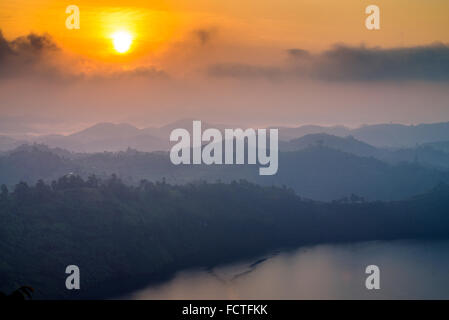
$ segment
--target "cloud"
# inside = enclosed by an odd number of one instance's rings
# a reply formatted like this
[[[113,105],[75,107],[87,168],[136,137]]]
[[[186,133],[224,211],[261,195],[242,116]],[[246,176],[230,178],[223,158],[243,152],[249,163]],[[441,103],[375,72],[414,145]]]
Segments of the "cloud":
[[[441,43],[431,44],[431,45],[402,48],[369,48],[364,46],[354,47],[343,45],[336,45],[330,49],[317,54],[312,54],[305,50],[295,48],[286,50],[289,59],[287,64],[281,64],[274,66],[268,66],[237,64],[222,64],[209,66],[208,75],[219,77],[251,78],[258,77],[285,79],[294,79],[292,78],[338,81],[449,81],[449,46]]]
[[[230,77],[234,78],[251,77],[276,78],[282,77],[286,75],[284,70],[280,68],[273,66],[256,66],[244,64],[229,64],[225,63],[223,64],[216,64],[211,66],[208,70],[208,74],[212,76],[219,77]]]
[[[56,71],[45,64],[45,57],[49,54],[59,51],[59,49],[48,34],[39,35],[32,33],[26,36],[22,36],[10,41],[4,38],[3,34],[0,29],[0,76],[4,76],[17,75],[29,72],[43,71],[45,68],[50,74]]]
[[[209,29],[204,28],[200,28],[193,31],[193,33],[195,37],[200,43],[201,45],[205,45],[209,43],[212,39],[212,37],[216,35],[217,29],[215,28],[207,28]]]
[[[36,55],[40,54],[47,50],[57,50],[58,48],[51,38],[48,34],[39,35],[32,33],[30,35],[24,36],[19,37],[9,43],[16,53],[30,53]]]
[[[288,49],[287,52],[289,56],[296,59],[299,58],[305,58],[310,57],[310,53],[307,50],[295,48],[291,48],[293,49]]]
[[[137,67],[132,69],[106,72],[99,73],[91,77],[92,80],[118,80],[135,78],[146,79],[170,79],[169,75],[164,71],[151,66],[152,67]]]
[[[44,79],[61,83],[84,80],[116,80],[136,78],[143,79],[165,79],[169,77],[165,72],[152,66],[139,66],[132,68],[120,69],[115,66],[93,62],[81,56],[75,56],[63,52],[53,40],[51,36],[47,34],[40,35],[32,33],[25,36],[21,36],[9,41],[5,38],[0,29],[0,78],[26,77]]]
[[[349,82],[408,81],[449,82],[449,46],[441,43],[420,46],[389,48],[358,46],[351,46],[343,44],[336,45],[327,50],[315,54],[302,48],[290,48],[284,51],[287,59],[280,59],[277,63],[255,64],[241,63],[237,61],[248,61],[248,52],[234,50],[235,46],[222,44],[222,40],[217,37],[218,27],[203,27],[190,31],[186,40],[171,47],[167,50],[161,51],[161,55],[151,60],[158,67],[143,65],[136,66],[132,69],[120,70],[120,66],[90,60],[81,56],[73,56],[59,48],[50,35],[33,33],[10,40],[6,39],[0,31],[0,78],[24,76],[45,78],[58,81],[63,80],[74,81],[82,79],[127,79],[132,78],[159,79],[168,78],[168,72],[171,76],[190,74],[197,75],[197,70],[204,70],[205,65],[208,76],[220,78],[264,78],[277,81],[283,80],[287,81],[306,79]],[[228,63],[222,61],[234,61]]]
[[[414,80],[437,81],[449,81],[449,46],[439,43],[430,45],[404,48],[381,49],[383,48],[351,47],[342,45],[338,45],[320,55],[317,59],[315,67],[317,76],[334,80],[342,79],[345,80]]]
[[[6,58],[6,57],[14,54],[14,52],[10,46],[8,41],[4,38],[2,31],[0,29],[0,62],[1,64],[2,60]]]

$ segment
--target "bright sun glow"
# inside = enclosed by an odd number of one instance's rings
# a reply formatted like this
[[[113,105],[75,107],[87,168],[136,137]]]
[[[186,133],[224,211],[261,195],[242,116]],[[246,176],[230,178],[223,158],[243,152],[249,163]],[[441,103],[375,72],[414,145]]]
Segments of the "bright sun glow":
[[[125,31],[121,31],[117,32],[112,35],[113,43],[115,50],[119,53],[124,53],[128,51],[130,47],[133,40],[131,34]]]

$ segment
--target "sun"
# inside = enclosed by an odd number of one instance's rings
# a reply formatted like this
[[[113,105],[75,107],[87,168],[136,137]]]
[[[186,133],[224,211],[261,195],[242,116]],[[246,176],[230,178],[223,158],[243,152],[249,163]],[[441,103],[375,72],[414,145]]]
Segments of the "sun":
[[[132,35],[128,32],[124,31],[119,31],[112,34],[112,37],[114,48],[118,53],[126,53],[129,49],[132,43],[133,39]]]

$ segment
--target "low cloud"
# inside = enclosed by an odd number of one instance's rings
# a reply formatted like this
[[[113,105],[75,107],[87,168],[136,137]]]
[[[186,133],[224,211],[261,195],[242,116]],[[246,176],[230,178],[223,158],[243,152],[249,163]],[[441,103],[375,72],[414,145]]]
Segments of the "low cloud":
[[[163,71],[151,66],[139,66],[122,70],[106,64],[97,64],[86,59],[80,56],[69,55],[63,52],[53,40],[51,36],[47,34],[40,35],[32,33],[25,36],[21,36],[9,41],[5,38],[0,29],[0,79],[4,78],[24,77],[54,80],[59,83],[83,80],[116,80],[136,78],[143,79],[165,79],[169,76]],[[80,71],[84,68],[78,68],[73,66],[80,66],[87,67],[88,72]]]
[[[220,77],[250,78],[259,77],[291,79],[295,78],[337,81],[449,81],[449,46],[441,43],[431,44],[432,45],[401,48],[369,48],[364,46],[354,47],[343,45],[336,45],[330,49],[317,54],[312,54],[305,50],[296,48],[285,50],[289,58],[287,63],[271,66],[265,66],[238,64],[222,64],[209,66],[208,73],[213,76]]]
[[[256,66],[245,64],[229,64],[226,63],[222,64],[216,64],[211,66],[208,70],[208,74],[212,76],[219,77],[230,77],[234,78],[259,77],[274,79],[286,76],[286,72],[279,67],[271,66]]]
[[[295,59],[301,58],[306,58],[310,57],[310,53],[306,50],[297,48],[291,48],[293,49],[288,49],[287,52],[289,56]]]
[[[29,53],[34,55],[38,55],[48,50],[58,50],[57,46],[48,34],[39,35],[32,33],[30,35],[24,36],[19,37],[9,43],[15,53],[21,54],[22,53]],[[3,38],[4,42],[6,40]]]
[[[105,82],[112,81],[112,82],[124,80],[130,80],[134,79],[139,80],[165,80],[170,79],[170,76],[164,71],[151,66],[149,67],[138,67],[130,69],[122,70],[105,70],[97,72],[88,76],[86,75],[81,76],[82,79],[89,81]]]
[[[320,55],[317,59],[315,67],[318,77],[328,78],[332,80],[414,80],[437,81],[449,81],[449,46],[440,43],[426,46],[422,46],[403,48],[381,49],[383,48],[351,47],[340,45],[336,46]]]
[[[248,53],[229,51],[232,46],[224,46],[217,36],[217,27],[203,27],[190,31],[186,41],[174,45],[152,61],[157,66],[162,66],[163,70],[150,65],[141,65],[132,69],[120,70],[116,65],[96,63],[80,56],[75,57],[63,52],[48,34],[36,34],[32,33],[8,41],[0,30],[0,79],[21,76],[39,77],[49,79],[76,81],[80,79],[120,79],[124,78],[165,79],[169,77],[168,73],[175,77],[178,73],[182,75],[189,74],[189,69],[195,74],[196,70],[204,70],[204,65],[209,76],[219,78],[264,78],[277,81],[286,81],[306,79],[329,81],[357,82],[406,81],[449,82],[449,46],[441,43],[411,47],[386,48],[359,46],[351,46],[343,44],[336,45],[327,50],[315,54],[302,48],[290,48],[285,51],[285,58],[276,63],[257,64],[239,63],[238,61],[248,61]],[[89,66],[80,68],[70,68],[66,66]],[[221,61],[234,61],[229,63]],[[79,70],[90,70],[85,72]]]
[[[112,78],[118,78],[116,79],[127,78],[132,78],[136,77],[147,78],[160,78],[167,79],[169,76],[165,72],[154,67],[138,67],[134,69],[133,69],[114,72],[111,74]]]
[[[60,50],[48,34],[39,35],[32,33],[26,36],[17,37],[13,40],[9,41],[5,38],[0,29],[0,77],[14,75],[18,75],[29,72],[33,72],[44,71],[45,68],[48,73],[54,73],[55,71],[45,62],[45,58],[50,55]]]
[[[195,37],[199,42],[202,45],[206,45],[212,41],[217,32],[217,28],[201,28],[193,31],[193,33]]]

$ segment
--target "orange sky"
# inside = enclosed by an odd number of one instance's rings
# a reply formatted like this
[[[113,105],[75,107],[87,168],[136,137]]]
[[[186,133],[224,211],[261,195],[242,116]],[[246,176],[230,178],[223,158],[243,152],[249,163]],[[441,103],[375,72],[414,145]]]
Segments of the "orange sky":
[[[6,38],[12,38],[32,32],[41,33],[48,32],[62,48],[68,52],[107,62],[139,64],[142,60],[159,58],[172,45],[188,38],[191,31],[200,28],[219,28],[221,46],[237,48],[251,56],[251,48],[267,48],[267,56],[269,51],[278,48],[299,47],[311,50],[322,50],[337,42],[357,45],[363,43],[368,45],[389,47],[425,44],[436,41],[449,42],[449,20],[447,16],[449,9],[449,2],[442,0],[388,0],[367,1],[353,0],[325,0],[321,1],[311,0],[244,0],[211,1],[207,0],[166,0],[144,1],[132,0],[125,1],[113,0],[42,1],[12,0],[0,2],[0,26]],[[135,39],[130,52],[125,56],[118,57],[113,50],[110,36],[114,31],[121,29],[129,31]],[[381,30],[375,32],[366,30],[364,26],[365,15],[364,8],[370,4],[377,4],[381,9]],[[69,30],[65,28],[65,7],[70,4],[76,4],[81,10],[81,30]]]
[[[365,123],[391,122],[416,123],[449,120],[449,0],[211,0],[51,0],[9,0],[0,2],[0,82],[0,132],[6,131],[6,125],[25,133],[39,127],[39,132],[69,131],[98,122],[128,122],[141,126],[158,125],[182,118],[196,118],[210,122],[243,123],[252,125],[285,124],[343,124],[355,126]],[[372,4],[380,6],[381,30],[371,32],[365,28],[365,7]],[[111,35],[117,31],[126,31],[132,35],[133,41],[128,52],[121,54],[114,50]],[[69,30],[65,27],[67,5],[77,5],[80,10],[81,29]],[[33,32],[46,41],[48,35],[60,51],[49,46],[40,51],[26,36]]]

